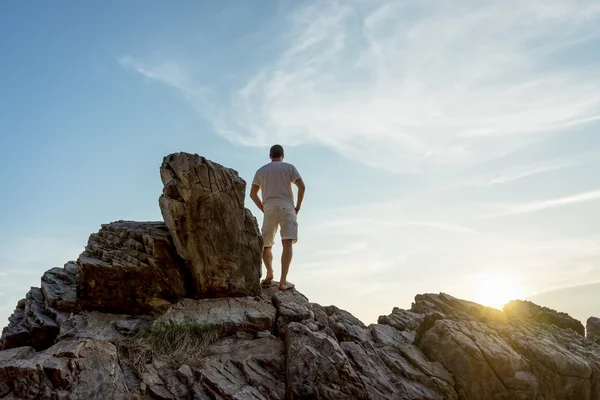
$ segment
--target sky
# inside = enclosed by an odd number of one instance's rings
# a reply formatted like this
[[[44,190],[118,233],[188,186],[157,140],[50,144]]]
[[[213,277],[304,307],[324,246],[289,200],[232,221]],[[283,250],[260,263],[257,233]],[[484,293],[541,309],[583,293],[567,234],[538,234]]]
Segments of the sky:
[[[286,148],[286,160],[298,168],[308,189],[298,220],[300,236],[289,278],[313,302],[338,305],[370,324],[396,307],[409,308],[417,293],[442,292],[497,307],[512,298],[535,299],[583,320],[600,313],[600,281],[600,5],[592,0],[467,1],[288,0],[203,2],[127,1],[80,2],[69,0],[58,3],[0,2],[0,141],[2,194],[0,198],[0,325],[5,325],[18,300],[24,297],[30,286],[39,286],[43,271],[76,259],[100,224],[118,220],[161,220],[158,199],[162,190],[159,169],[163,156],[178,151],[197,153],[238,171],[247,182],[268,159],[269,146],[278,142]],[[262,223],[262,214],[247,197],[246,204]]]

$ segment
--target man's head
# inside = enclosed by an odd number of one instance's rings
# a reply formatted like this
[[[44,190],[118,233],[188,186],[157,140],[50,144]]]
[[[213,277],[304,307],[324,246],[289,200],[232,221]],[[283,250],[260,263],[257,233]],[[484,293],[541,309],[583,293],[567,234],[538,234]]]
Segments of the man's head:
[[[277,144],[273,145],[270,149],[270,159],[273,160],[282,160],[284,156],[284,150],[282,146]]]

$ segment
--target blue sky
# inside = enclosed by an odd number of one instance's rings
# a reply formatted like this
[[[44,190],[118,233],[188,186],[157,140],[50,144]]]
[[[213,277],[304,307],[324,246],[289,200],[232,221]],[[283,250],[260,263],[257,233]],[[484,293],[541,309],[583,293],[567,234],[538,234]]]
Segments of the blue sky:
[[[158,171],[163,156],[178,151],[198,153],[237,170],[247,182],[267,159],[269,145],[283,143],[287,161],[296,164],[309,188],[299,221],[300,237],[290,278],[312,301],[341,306],[369,323],[395,306],[409,307],[415,293],[440,291],[496,306],[511,297],[526,297],[573,287],[568,302],[552,304],[584,320],[590,311],[589,296],[577,301],[578,286],[600,282],[600,135],[600,4],[590,0],[474,1],[248,1],[219,2],[104,1],[96,3],[68,1],[51,4],[17,2],[0,4],[0,150],[3,159],[0,240],[0,317],[3,321],[44,271],[78,257],[91,234],[104,223],[120,219],[160,220],[158,200],[162,187]],[[261,220],[260,214],[248,198],[247,205]]]

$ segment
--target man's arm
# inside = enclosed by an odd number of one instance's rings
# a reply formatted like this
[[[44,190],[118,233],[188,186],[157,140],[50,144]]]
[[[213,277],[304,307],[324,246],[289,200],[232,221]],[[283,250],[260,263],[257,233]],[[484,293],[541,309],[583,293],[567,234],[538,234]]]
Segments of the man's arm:
[[[250,195],[251,198],[259,209],[263,212],[264,212],[264,210],[262,202],[259,196],[258,195],[259,189],[260,191],[260,186],[253,184],[251,188]]]
[[[300,211],[304,196],[306,187],[301,177],[294,182],[298,188],[297,200],[295,209],[297,214]]]

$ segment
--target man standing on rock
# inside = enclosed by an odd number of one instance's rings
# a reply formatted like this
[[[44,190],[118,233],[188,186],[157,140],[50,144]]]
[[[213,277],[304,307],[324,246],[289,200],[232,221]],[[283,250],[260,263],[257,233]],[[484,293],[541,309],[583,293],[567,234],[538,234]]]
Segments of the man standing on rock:
[[[273,274],[272,263],[273,259],[272,248],[275,242],[275,236],[280,226],[283,249],[281,261],[281,276],[279,289],[285,290],[294,288],[294,284],[287,281],[287,277],[293,254],[293,245],[298,239],[298,232],[297,215],[300,210],[305,191],[305,185],[297,169],[291,164],[284,162],[284,151],[282,145],[273,145],[270,150],[270,156],[271,162],[263,166],[256,172],[251,189],[250,196],[256,205],[264,214],[262,229],[262,234],[264,242],[263,253],[263,261],[267,270],[267,275],[261,283],[268,286],[273,280]],[[298,198],[294,207],[294,198],[291,186],[293,182],[298,188]],[[262,201],[257,194],[262,188]]]

